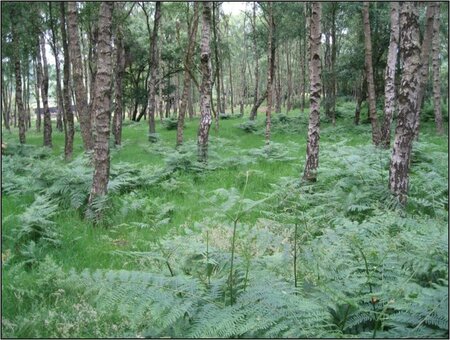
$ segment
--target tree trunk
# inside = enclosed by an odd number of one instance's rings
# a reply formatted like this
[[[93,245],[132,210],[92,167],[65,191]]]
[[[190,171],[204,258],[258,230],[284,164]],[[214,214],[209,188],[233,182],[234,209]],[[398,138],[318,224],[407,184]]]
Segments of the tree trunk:
[[[233,85],[232,69],[231,60],[231,55],[230,53],[229,62],[229,72],[230,90],[230,100],[231,114],[234,115],[234,102]]]
[[[272,109],[273,89],[273,83],[275,63],[275,30],[275,26],[273,14],[273,2],[268,2],[269,10],[269,14],[268,23],[269,27],[268,48],[268,61],[267,84],[267,100],[266,119],[265,142],[268,146],[270,142],[271,124],[271,113]]]
[[[149,128],[149,141],[151,142],[155,141],[155,123],[156,99],[155,101],[156,89],[158,63],[159,63],[157,51],[158,51],[158,32],[160,24],[161,14],[161,2],[157,0],[155,9],[154,24],[152,35],[152,43],[150,53],[150,58],[151,62],[150,67],[150,75],[151,75],[148,94],[148,106]]]
[[[202,82],[200,89],[200,102],[201,114],[198,135],[198,161],[206,163],[208,156],[208,145],[209,131],[211,123],[211,104],[210,99],[211,85],[210,46],[211,16],[211,2],[202,2],[203,7],[202,18],[201,59]]]
[[[22,85],[21,72],[20,49],[20,45],[19,36],[17,30],[17,25],[18,15],[13,5],[12,14],[12,33],[13,55],[15,75],[16,90],[15,95],[16,100],[15,101],[17,106],[16,115],[18,114],[19,136],[19,140],[20,144],[26,144],[25,123],[26,115],[22,99]]]
[[[35,60],[35,95],[37,111],[36,120],[36,132],[40,133],[41,127],[41,114],[40,97],[41,77],[40,62],[38,61],[40,58],[40,50],[39,39],[38,37],[37,52],[37,56]]]
[[[188,99],[188,103],[189,119],[192,120],[195,114],[194,109],[193,100],[194,102],[194,88],[192,85],[192,80],[190,80]]]
[[[433,27],[432,51],[433,53],[432,59],[433,75],[433,90],[434,108],[436,128],[438,134],[444,134],[441,107],[441,95],[440,72],[440,33],[439,29],[440,25],[440,3],[436,1],[435,6],[435,11]]]
[[[332,10],[331,35],[331,67],[330,96],[331,104],[330,102],[331,114],[331,119],[334,127],[336,123],[336,89],[337,85],[335,68],[337,53],[336,28],[336,17],[339,4],[338,2],[331,2]]]
[[[63,131],[62,117],[64,110],[62,89],[61,86],[61,77],[60,64],[58,54],[58,48],[56,42],[56,29],[53,18],[52,13],[52,3],[53,2],[49,1],[49,6],[50,26],[52,37],[52,42],[50,45],[52,49],[53,54],[55,58],[56,79],[56,83],[57,105],[58,109],[56,125],[56,129],[61,132]]]
[[[82,60],[78,30],[77,5],[76,2],[68,2],[67,28],[69,37],[69,44],[73,75],[73,80],[75,89],[76,101],[76,109],[79,116],[81,136],[83,140],[84,148],[87,151],[92,150],[93,146],[92,130],[90,118],[90,113],[88,110],[86,89],[83,80],[83,69]]]
[[[387,64],[385,74],[385,103],[384,107],[385,115],[382,129],[381,146],[387,149],[390,145],[391,133],[391,127],[393,115],[395,108],[395,101],[396,97],[395,88],[395,76],[397,59],[397,55],[399,35],[399,2],[391,2],[391,7],[390,20],[391,24],[390,41],[388,53]]]
[[[95,126],[97,131],[94,146],[94,170],[93,181],[88,203],[91,207],[95,198],[101,196],[106,195],[109,178],[110,165],[109,142],[111,110],[111,98],[112,64],[112,49],[111,44],[112,22],[112,18],[114,2],[102,2],[100,6],[98,27],[99,31],[98,40],[98,60],[97,75],[95,81],[95,95],[93,113],[95,114],[96,122]]]
[[[372,51],[371,34],[369,16],[369,2],[365,1],[363,4],[363,21],[364,25],[365,45],[365,64],[367,80],[368,90],[368,102],[370,118],[372,129],[372,141],[375,146],[378,146],[380,142],[380,134],[377,117],[375,91],[373,71],[372,62]]]
[[[25,97],[26,117],[26,132],[30,127],[31,129],[31,119],[30,100],[30,63],[28,59],[27,57],[26,66],[26,77],[23,78],[26,79],[26,85],[25,89],[26,93]]]
[[[276,114],[281,112],[282,98],[281,76],[281,72],[280,53],[280,49],[278,48],[276,52],[276,61],[274,64],[274,76],[275,74],[275,69],[276,71],[276,76],[275,76],[273,81],[275,85],[275,92],[274,90],[276,97],[275,110]]]
[[[389,189],[398,199],[402,205],[406,205],[407,199],[409,177],[410,157],[414,135],[416,112],[419,108],[417,95],[420,87],[420,67],[421,69],[420,56],[419,29],[418,18],[417,3],[409,2],[401,2],[400,9],[400,57],[402,62],[403,68],[398,96],[399,108],[395,138],[390,164],[389,177]]]
[[[94,28],[89,27],[89,45],[88,58],[90,78],[90,87],[89,91],[90,95],[90,101],[88,105],[90,114],[91,123],[91,127],[93,134],[93,139],[95,142],[95,134],[97,130],[95,126],[96,118],[93,109],[96,96],[95,90],[96,92],[95,84],[97,72],[98,64],[98,37],[99,31],[97,22],[94,23]]]
[[[307,8],[307,2],[304,2],[305,23],[304,30],[305,28],[305,33],[303,39],[303,59],[302,57],[303,62],[302,67],[303,65],[303,71],[302,76],[303,74],[302,84],[303,82],[302,89],[303,87],[301,106],[301,111],[303,114],[305,108],[306,100],[307,76],[306,78],[307,66],[307,61],[310,57],[309,44],[306,40],[307,32],[309,31],[310,27],[310,17]]]
[[[303,177],[304,180],[311,181],[316,181],[319,162],[320,114],[321,80],[320,40],[321,36],[320,20],[321,14],[321,3],[317,2],[311,3],[310,35],[309,39],[310,43],[310,83],[311,87],[310,100],[310,110],[306,155],[306,162]]]
[[[250,120],[254,120],[256,118],[257,114],[257,108],[262,104],[258,105],[257,106],[258,101],[258,97],[259,75],[259,56],[257,48],[256,25],[256,2],[253,2],[253,19],[252,23],[253,29],[253,48],[255,64],[254,76],[255,78],[255,85],[253,103],[253,107],[250,113]]]
[[[3,76],[6,72],[2,72],[2,85],[1,89],[2,93],[2,103],[3,107],[2,112],[4,124],[5,128],[9,131],[10,131],[10,124],[11,102],[11,90],[8,94],[8,90],[9,86],[4,79]],[[9,80],[8,83],[10,83]]]
[[[357,102],[355,110],[354,123],[355,125],[359,125],[360,121],[360,114],[362,102],[365,100],[366,96],[366,89],[367,85],[366,78],[364,70],[362,75],[360,84],[358,84],[357,89],[356,98],[357,96]]]
[[[64,75],[63,80],[64,87],[63,91],[64,97],[64,114],[66,126],[65,127],[65,147],[64,151],[65,155],[65,160],[71,160],[73,153],[74,125],[74,119],[72,109],[70,91],[70,63],[68,45],[66,30],[65,16],[65,2],[60,2],[61,10],[61,30],[63,50],[64,60],[63,71]]]
[[[116,59],[115,82],[114,88],[115,98],[115,104],[113,124],[113,130],[115,145],[121,145],[122,128],[123,116],[123,93],[122,82],[125,70],[124,48],[123,37],[123,33],[120,25],[117,25],[116,44]]]
[[[286,111],[287,115],[292,108],[291,100],[292,94],[292,78],[290,60],[290,50],[289,45],[286,45],[286,57],[287,77],[287,96]]]
[[[331,82],[330,72],[331,66],[330,38],[330,34],[327,27],[324,33],[325,37],[324,47],[324,58],[323,63],[324,75],[325,73],[324,79],[322,83],[323,95],[324,108],[326,117],[331,120],[331,102],[330,98],[331,90],[330,92]]]
[[[213,30],[214,42],[215,72],[215,78],[216,98],[217,104],[214,117],[215,121],[215,130],[217,134],[219,127],[219,114],[222,113],[221,96],[220,68],[219,56],[218,45],[217,22],[216,24],[218,14],[216,2],[212,2],[212,18]]]
[[[425,31],[423,38],[421,49],[421,63],[419,83],[419,88],[417,96],[417,106],[418,104],[417,116],[415,120],[415,138],[418,139],[419,135],[420,117],[420,113],[422,105],[425,90],[428,80],[429,66],[429,62],[431,49],[431,45],[433,33],[434,9],[435,3],[431,1],[427,7]]]
[[[48,103],[48,98],[49,78],[48,67],[45,49],[45,40],[43,34],[40,37],[40,43],[43,66],[42,80],[41,87],[41,92],[43,104],[44,114],[44,136],[43,145],[47,147],[52,147],[52,133],[51,116]]]
[[[183,132],[186,109],[188,105],[189,97],[191,90],[191,80],[190,76],[189,71],[192,67],[194,51],[198,25],[199,15],[199,4],[197,1],[194,5],[194,10],[193,21],[190,28],[189,35],[189,39],[186,53],[185,58],[183,88],[181,103],[178,117],[177,128],[177,135],[176,146],[183,144]]]
[[[225,73],[223,67],[224,63],[223,62],[223,55],[222,51],[219,52],[220,68],[220,77],[222,94],[221,105],[221,112],[224,113],[226,112],[226,90],[224,85],[224,81]],[[219,45],[220,43],[220,33],[219,35]]]

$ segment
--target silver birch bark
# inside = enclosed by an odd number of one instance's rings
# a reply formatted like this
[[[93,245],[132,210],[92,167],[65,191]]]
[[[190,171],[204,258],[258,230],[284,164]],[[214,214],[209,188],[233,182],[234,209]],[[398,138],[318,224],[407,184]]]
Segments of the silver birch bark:
[[[200,89],[200,106],[201,114],[198,135],[198,161],[206,163],[207,161],[208,143],[209,133],[211,122],[211,103],[210,99],[211,85],[211,64],[210,57],[211,53],[210,48],[211,22],[211,2],[202,2],[203,7],[202,18],[201,58],[201,63],[202,81]]]
[[[409,179],[410,156],[414,137],[415,120],[417,112],[419,109],[417,99],[420,86],[420,70],[421,66],[420,57],[419,29],[417,3],[411,2],[402,2],[400,8],[400,56],[403,67],[398,97],[398,120],[395,135],[395,139],[390,163],[389,178],[389,189],[398,199],[402,205],[406,205]]]
[[[391,5],[390,21],[391,25],[390,32],[390,41],[388,53],[387,64],[385,72],[385,98],[384,111],[385,115],[382,130],[381,145],[386,149],[390,147],[391,129],[392,120],[395,107],[395,101],[396,97],[395,88],[395,75],[396,69],[399,34],[399,2],[392,2]]]
[[[321,68],[320,49],[321,29],[320,25],[321,9],[321,2],[314,2],[311,4],[310,33],[309,39],[310,43],[310,62],[309,66],[310,70],[310,110],[308,131],[306,155],[306,162],[303,177],[304,180],[311,181],[316,181],[317,177],[317,171],[319,163],[319,149],[320,127],[320,108],[321,86]]]

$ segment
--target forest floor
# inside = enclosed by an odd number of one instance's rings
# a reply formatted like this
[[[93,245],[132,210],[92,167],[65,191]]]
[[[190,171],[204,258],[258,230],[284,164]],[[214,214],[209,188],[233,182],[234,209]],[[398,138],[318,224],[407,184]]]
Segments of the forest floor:
[[[306,149],[307,113],[301,114],[298,109],[287,115],[273,114],[272,146],[264,147],[264,115],[260,113],[254,132],[247,132],[238,126],[247,122],[248,116],[221,120],[218,134],[211,125],[209,166],[202,168],[195,163],[198,119],[186,121],[184,147],[175,152],[176,130],[168,130],[158,121],[159,142],[152,144],[147,141],[147,121],[124,124],[122,146],[111,150],[110,200],[98,204],[105,219],[96,225],[85,218],[85,205],[93,170],[86,164],[79,131],[75,134],[73,163],[64,163],[64,133],[53,130],[53,151],[42,152],[42,135],[31,130],[27,134],[27,148],[17,146],[17,131],[3,131],[3,141],[8,143],[7,155],[2,156],[2,337],[39,337],[204,336],[210,337],[253,336],[386,336],[447,336],[448,329],[448,136],[436,136],[433,122],[422,122],[420,141],[414,144],[408,207],[402,210],[387,192],[390,151],[372,148],[370,124],[353,125],[354,102],[339,102],[336,127],[327,122],[321,122],[319,174],[316,184],[301,184]]]

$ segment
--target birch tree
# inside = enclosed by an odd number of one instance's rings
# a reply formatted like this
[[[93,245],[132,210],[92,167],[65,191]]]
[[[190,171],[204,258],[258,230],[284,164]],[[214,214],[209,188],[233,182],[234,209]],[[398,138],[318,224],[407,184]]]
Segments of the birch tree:
[[[418,16],[417,3],[411,2],[402,2],[400,6],[400,58],[403,68],[398,97],[398,116],[393,149],[391,157],[389,173],[389,189],[398,199],[402,205],[406,205],[408,189],[409,179],[410,158],[415,129],[415,121],[417,110],[419,110],[417,97],[420,86],[420,72],[421,66]]]
[[[385,96],[384,111],[385,115],[382,130],[381,145],[385,148],[389,148],[390,144],[392,119],[395,108],[396,97],[395,88],[395,78],[398,49],[399,31],[399,2],[391,2],[390,21],[391,26],[390,31],[390,40],[385,76]]]
[[[210,99],[211,85],[211,63],[210,59],[211,55],[210,46],[211,24],[211,2],[202,2],[203,9],[202,16],[202,27],[201,50],[201,64],[202,80],[200,90],[200,106],[201,114],[198,135],[198,161],[206,163],[207,162],[209,133],[211,122],[211,103]]]
[[[320,127],[320,109],[321,87],[321,60],[320,56],[321,32],[320,24],[321,10],[321,2],[313,2],[311,5],[310,30],[309,38],[310,44],[310,61],[309,65],[310,73],[310,110],[308,131],[306,155],[306,162],[303,177],[304,180],[311,181],[316,181],[317,177],[317,171],[319,163],[319,149]]]

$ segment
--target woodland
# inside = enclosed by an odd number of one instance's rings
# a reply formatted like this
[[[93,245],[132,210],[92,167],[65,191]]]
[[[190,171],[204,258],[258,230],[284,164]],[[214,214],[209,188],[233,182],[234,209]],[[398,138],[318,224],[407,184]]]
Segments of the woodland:
[[[1,2],[1,168],[2,338],[448,338],[448,2],[54,2]]]

